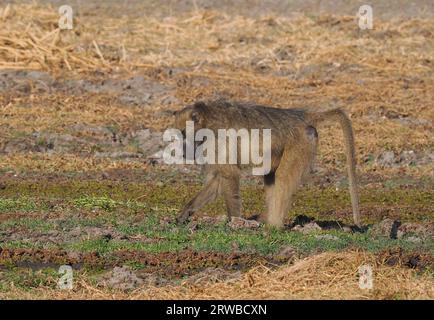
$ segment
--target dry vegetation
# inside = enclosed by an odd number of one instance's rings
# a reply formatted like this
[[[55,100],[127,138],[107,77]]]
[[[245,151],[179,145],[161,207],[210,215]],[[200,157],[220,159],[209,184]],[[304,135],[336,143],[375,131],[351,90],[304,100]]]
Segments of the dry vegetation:
[[[405,20],[375,21],[375,30],[360,31],[353,17],[327,15],[318,17],[299,15],[291,17],[271,16],[257,18],[233,15],[218,11],[197,10],[163,18],[148,16],[144,18],[112,17],[107,13],[82,13],[74,18],[74,30],[59,30],[57,8],[34,4],[12,5],[0,7],[0,70],[34,70],[46,72],[57,81],[88,79],[96,83],[109,79],[128,79],[137,75],[166,87],[165,94],[145,107],[141,105],[127,105],[120,100],[117,93],[56,90],[42,82],[21,79],[13,91],[2,90],[2,80],[7,86],[8,78],[0,78],[0,152],[13,140],[27,141],[34,133],[45,132],[63,134],[76,125],[114,127],[122,134],[145,128],[160,131],[169,126],[171,120],[166,111],[180,108],[193,100],[220,97],[249,101],[282,107],[339,105],[347,110],[354,124],[360,173],[372,190],[391,177],[409,177],[416,180],[428,180],[430,191],[434,177],[433,151],[434,89],[434,20],[413,19]],[[90,282],[85,273],[76,278],[77,287],[70,293],[43,286],[29,290],[12,286],[6,291],[0,291],[0,298],[23,298],[168,299],[172,298],[195,299],[276,299],[318,298],[348,299],[434,299],[432,274],[423,274],[403,266],[388,266],[373,254],[362,251],[324,252],[276,269],[259,266],[243,274],[240,279],[197,286],[185,283],[160,287],[142,287],[128,293],[103,289]],[[139,169],[148,173],[155,169],[142,159],[130,160],[95,157],[92,150],[84,148],[78,151],[43,153],[30,150],[0,153],[0,173],[10,178],[21,173],[34,172],[50,179],[50,174],[65,172],[103,172],[116,169]],[[344,157],[340,130],[334,126],[326,126],[320,129],[321,140],[319,166],[327,172],[344,172]],[[404,151],[413,151],[417,156],[417,163],[385,166],[376,161],[386,151],[394,151],[397,156]],[[357,267],[364,263],[373,264],[375,271],[375,289],[367,291],[358,288]],[[413,202],[402,204],[398,198],[395,211],[414,206]],[[420,210],[426,212],[427,219],[432,219],[432,208],[424,203]],[[73,134],[78,139],[93,135],[84,131]],[[177,101],[169,105],[162,102],[168,95]],[[388,202],[385,213],[390,213],[392,205]],[[376,176],[374,183],[366,177]]]
[[[181,105],[196,99],[221,96],[287,107],[305,105],[321,106],[340,105],[347,109],[354,121],[361,165],[369,154],[377,156],[384,150],[392,150],[399,154],[404,150],[423,152],[432,149],[432,120],[434,116],[434,79],[433,75],[434,25],[433,20],[420,20],[376,22],[375,31],[363,32],[356,28],[354,18],[329,16],[310,18],[303,16],[292,18],[277,17],[253,18],[230,16],[220,12],[201,11],[159,19],[151,17],[144,19],[113,18],[103,15],[83,15],[76,18],[74,30],[59,30],[56,25],[58,16],[55,8],[27,5],[4,7],[1,12],[0,59],[1,68],[46,70],[53,74],[67,78],[100,75],[123,77],[139,73],[175,87],[175,94]],[[115,124],[126,130],[139,122],[146,126],[161,129],[168,126],[168,118],[154,115],[168,107],[157,103],[150,110],[138,107],[125,109],[114,99],[100,95],[66,96],[58,93],[49,95],[35,93],[25,97],[2,97],[2,112],[7,114],[0,124],[3,137],[13,134],[12,130],[28,132],[47,129],[60,132],[67,124],[76,122],[78,114],[82,123]],[[337,159],[333,152],[338,129],[326,128],[323,135],[321,155],[325,164],[336,165],[336,160],[342,160],[342,152]],[[432,175],[432,164],[413,168],[400,169],[417,175]],[[20,156],[2,160],[3,165],[25,162]],[[19,107],[27,103],[32,103],[32,110]],[[93,167],[92,162],[84,167]]]
[[[103,289],[89,283],[86,278],[76,279],[77,283],[76,288],[71,291],[60,291],[42,287],[29,292],[14,288],[6,294],[0,293],[0,298],[53,299],[180,299],[329,299],[434,299],[434,281],[431,275],[419,275],[412,270],[399,267],[391,268],[371,255],[361,252],[344,252],[340,253],[324,253],[298,261],[289,266],[284,266],[274,271],[262,266],[257,267],[247,272],[239,279],[213,283],[212,281],[195,284],[184,282],[178,285],[171,285],[160,287],[149,287],[139,288],[127,293],[117,290],[111,290]],[[360,289],[358,283],[358,268],[362,265],[371,265],[374,273],[374,289]]]

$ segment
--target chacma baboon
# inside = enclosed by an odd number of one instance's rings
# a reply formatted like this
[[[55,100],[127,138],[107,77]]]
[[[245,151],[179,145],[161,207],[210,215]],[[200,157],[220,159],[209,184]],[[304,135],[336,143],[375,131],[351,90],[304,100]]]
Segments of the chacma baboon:
[[[217,100],[209,102],[198,102],[179,111],[175,112],[175,127],[180,130],[185,137],[186,121],[193,121],[195,130],[206,128],[216,132],[220,129],[271,129],[271,170],[264,177],[264,181],[266,197],[266,212],[260,215],[260,220],[272,226],[282,227],[284,218],[290,208],[291,198],[304,177],[311,169],[317,148],[318,136],[316,125],[321,122],[328,120],[339,121],[344,134],[349,180],[349,187],[351,198],[354,223],[360,227],[359,202],[358,187],[356,177],[356,166],[354,140],[351,122],[347,116],[340,108],[324,111],[319,111],[307,109],[282,109],[250,104]],[[208,203],[215,200],[219,195],[223,196],[226,204],[228,217],[241,215],[240,181],[240,163],[235,164],[205,164],[204,169],[206,176],[205,186],[192,200],[188,202],[178,217],[178,222],[182,223],[192,214]]]

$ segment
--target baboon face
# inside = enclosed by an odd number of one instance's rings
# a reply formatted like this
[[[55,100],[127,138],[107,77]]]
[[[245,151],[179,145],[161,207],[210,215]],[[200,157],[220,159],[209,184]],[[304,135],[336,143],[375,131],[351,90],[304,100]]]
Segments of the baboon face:
[[[196,132],[198,130],[204,127],[199,112],[195,110],[193,106],[188,106],[183,109],[174,113],[175,118],[174,123],[174,128],[175,128],[181,131],[185,139],[186,127],[187,121],[191,121],[194,122],[194,128]]]
[[[187,145],[192,144],[194,145],[194,153],[196,152],[196,148],[203,142],[190,141],[186,135],[186,130],[187,122],[194,122],[194,132],[193,137],[189,137],[194,139],[194,136],[197,130],[203,128],[203,122],[198,111],[192,106],[188,106],[183,109],[174,113],[175,118],[174,123],[174,128],[180,130],[182,134],[183,138],[183,145],[184,153],[183,151],[184,158],[186,158],[187,152]],[[190,159],[193,160],[195,159]]]

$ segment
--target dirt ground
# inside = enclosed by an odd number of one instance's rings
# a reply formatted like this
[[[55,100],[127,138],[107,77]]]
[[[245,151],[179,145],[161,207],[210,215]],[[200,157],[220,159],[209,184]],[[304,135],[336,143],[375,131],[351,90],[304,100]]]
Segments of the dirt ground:
[[[362,1],[200,1],[69,1],[74,13],[73,30],[58,29],[58,8],[64,1],[46,1],[0,1],[0,298],[99,299],[195,298],[334,299],[434,299],[434,210],[433,206],[434,172],[434,3],[430,1],[374,1],[374,30],[360,30],[355,16]],[[195,100],[218,98],[247,101],[284,108],[340,106],[346,110],[354,125],[361,190],[362,229],[352,225],[341,130],[334,124],[322,125],[319,129],[320,145],[313,176],[298,190],[283,230],[270,230],[253,220],[264,208],[261,181],[245,173],[242,187],[244,220],[225,221],[223,201],[210,205],[186,225],[178,226],[173,217],[200,186],[203,179],[196,166],[165,166],[161,158],[163,130],[171,126],[172,112]],[[75,274],[73,290],[58,289],[60,265],[71,265]],[[370,265],[374,271],[374,288],[366,291],[358,286],[360,265]]]

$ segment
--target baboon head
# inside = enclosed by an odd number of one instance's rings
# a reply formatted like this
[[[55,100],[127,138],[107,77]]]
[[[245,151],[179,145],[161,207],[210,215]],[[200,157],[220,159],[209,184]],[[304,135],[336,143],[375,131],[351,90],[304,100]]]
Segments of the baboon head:
[[[202,117],[201,112],[198,107],[198,103],[194,104],[196,105],[191,105],[187,106],[181,110],[174,112],[175,119],[174,120],[174,128],[179,130],[182,134],[183,138],[184,152],[184,158],[186,155],[186,148],[190,143],[194,145],[194,153],[199,145],[204,142],[189,141],[189,138],[194,138],[195,134],[199,129],[204,128],[204,117]],[[187,129],[187,122],[193,122],[194,127],[193,136],[194,137],[186,137]]]
[[[185,132],[187,121],[191,121],[194,122],[194,127],[195,131],[196,131],[204,127],[204,120],[199,109],[200,102],[195,104],[196,105],[191,105],[187,106],[181,110],[174,112],[175,119],[174,123],[174,127],[182,132],[185,139]]]

